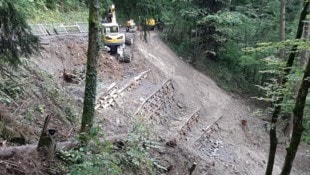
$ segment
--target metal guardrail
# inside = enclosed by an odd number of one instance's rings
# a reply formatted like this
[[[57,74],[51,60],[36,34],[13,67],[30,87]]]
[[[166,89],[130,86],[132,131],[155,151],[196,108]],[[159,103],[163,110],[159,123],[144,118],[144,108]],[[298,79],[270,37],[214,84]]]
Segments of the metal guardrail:
[[[66,24],[62,23],[44,24],[30,24],[31,30],[34,35],[42,36],[51,35],[73,34],[80,33],[87,33],[88,31],[88,23],[86,22],[74,22],[76,23]]]

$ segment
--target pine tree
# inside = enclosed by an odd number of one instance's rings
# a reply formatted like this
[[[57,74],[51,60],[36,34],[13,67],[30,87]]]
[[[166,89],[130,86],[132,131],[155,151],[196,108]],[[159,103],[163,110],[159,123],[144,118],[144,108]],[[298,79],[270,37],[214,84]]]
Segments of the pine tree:
[[[25,19],[22,13],[17,10],[12,2],[8,0],[2,0],[0,3],[0,57],[1,63],[8,63],[11,65],[16,66],[21,63],[20,57],[28,57],[32,54],[38,51],[39,47],[39,37],[32,35],[30,28],[27,24]]]

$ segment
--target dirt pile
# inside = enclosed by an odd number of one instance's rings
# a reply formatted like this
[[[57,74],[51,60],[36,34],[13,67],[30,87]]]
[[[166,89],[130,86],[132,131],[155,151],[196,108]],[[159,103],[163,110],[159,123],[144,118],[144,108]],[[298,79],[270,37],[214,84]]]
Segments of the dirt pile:
[[[43,49],[40,56],[35,60],[40,68],[56,76],[62,74],[64,70],[71,73],[76,74],[82,79],[84,79],[87,59],[88,37],[87,35],[80,34],[78,35],[70,35],[60,36],[46,37],[42,38],[41,42],[43,45]],[[112,56],[105,52],[100,52],[100,56],[98,60],[98,77],[102,79],[118,79],[122,76],[122,72],[123,66]]]

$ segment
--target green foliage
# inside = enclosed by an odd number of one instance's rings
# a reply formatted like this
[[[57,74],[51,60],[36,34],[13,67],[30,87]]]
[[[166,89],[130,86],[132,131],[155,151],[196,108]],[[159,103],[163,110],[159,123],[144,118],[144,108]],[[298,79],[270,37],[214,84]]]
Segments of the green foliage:
[[[19,12],[23,14],[26,20],[32,23],[51,23],[72,22],[83,22],[87,21],[88,17],[88,11],[87,7],[85,3],[79,0],[13,0],[11,1]]]
[[[217,30],[218,30],[229,35],[232,35],[231,31],[232,29],[227,28],[230,27],[241,25],[244,23],[243,20],[243,18],[247,18],[244,15],[237,12],[234,12],[226,11],[224,12],[219,12],[215,14],[205,16],[200,19],[197,23],[201,25],[205,25],[210,24],[215,26]],[[230,32],[227,32],[228,31]]]
[[[46,0],[46,2],[45,3],[47,8],[50,9],[56,9],[56,7],[57,1],[53,0]]]
[[[227,89],[237,90],[240,86],[233,86],[236,77],[245,82],[241,84],[241,89],[254,89],[256,84],[262,84],[270,79],[272,75],[263,75],[258,72],[265,71],[269,66],[261,59],[278,54],[278,48],[289,48],[292,42],[298,42],[290,39],[295,33],[297,19],[291,16],[296,16],[300,8],[300,2],[287,1],[287,9],[292,9],[288,12],[287,21],[287,41],[280,43],[273,43],[279,40],[279,14],[280,4],[278,0],[268,1],[257,1],[247,0],[226,2],[228,1],[201,1],[203,0],[187,1],[175,0],[171,2],[171,7],[166,7],[167,11],[164,16],[169,17],[169,23],[166,27],[164,36],[167,41],[178,54],[190,61],[197,67],[201,68],[215,70],[211,74],[217,77],[224,76],[218,79],[218,83],[223,85],[223,87],[235,87]],[[258,52],[250,54],[242,52],[242,48],[253,47],[257,43],[262,43],[260,47],[255,47]],[[306,49],[310,45],[308,42],[300,40],[298,46],[302,49]],[[204,61],[205,59],[214,60],[216,65],[217,69],[212,68],[209,61]],[[218,75],[225,71],[225,75]],[[293,10],[296,14],[291,14]],[[260,49],[264,48],[264,52]],[[210,70],[205,71],[210,72]]]
[[[215,13],[222,10],[227,8],[229,6],[229,2],[225,0],[211,0],[207,1],[203,0],[194,0],[193,3],[201,8],[205,8],[209,13]]]
[[[309,104],[310,100],[308,97],[307,102],[307,104],[305,108],[305,112],[304,117],[303,125],[305,129],[303,133],[303,137],[302,138],[305,143],[310,144],[310,114],[309,116],[310,112],[309,114],[310,110],[309,112],[310,107]]]
[[[303,39],[295,39],[293,40],[287,40],[280,42],[267,42],[257,43],[255,47],[248,47],[243,49],[243,51],[248,52],[271,52],[276,53],[279,49],[283,49],[290,50],[292,46],[296,45],[297,46],[297,50],[304,51],[309,51],[310,49],[310,41],[307,41]]]
[[[101,142],[98,138],[102,135],[99,128],[93,127],[90,131],[88,135],[80,135],[80,139],[86,139],[89,141],[86,145],[84,144],[80,147],[78,149],[67,151],[62,152],[62,159],[68,163],[70,167],[69,174],[76,175],[83,175],[87,174],[91,175],[104,174],[118,175],[121,173],[121,169],[119,168],[118,163],[116,158],[112,152],[112,144],[108,142]],[[84,140],[82,143],[86,143]]]
[[[276,56],[269,56],[262,60],[267,63],[265,65],[267,67],[259,72],[269,78],[261,85],[257,85],[264,93],[264,97],[256,97],[256,99],[268,102],[274,106],[270,108],[265,109],[264,114],[270,115],[273,111],[275,105],[280,105],[281,107],[280,115],[284,120],[286,116],[291,114],[296,103],[296,95],[300,85],[303,75],[304,71],[304,67],[295,61],[295,63],[290,69],[290,73],[284,78],[284,71],[286,67],[286,61],[275,57]],[[288,50],[294,46],[297,46],[297,52],[305,51],[309,51],[309,45],[308,41],[300,40],[288,40],[281,42],[270,42],[260,43],[254,48],[247,48],[243,50],[253,53],[270,53],[271,55],[281,48]],[[310,143],[309,134],[310,129],[309,122],[309,100],[307,100],[304,112],[304,119],[303,124],[305,128],[302,139],[307,143]],[[287,79],[286,84],[282,85],[283,84],[278,83],[285,78]],[[278,103],[280,98],[284,98]]]
[[[32,35],[30,31],[30,27],[28,26],[22,13],[17,10],[12,2],[6,0],[2,0],[0,4],[0,25],[1,29],[0,36],[1,37],[0,44],[0,59],[2,63],[8,63],[11,65],[16,66],[21,63],[20,57],[28,57],[32,54],[38,51],[39,45],[39,38]]]
[[[32,109],[28,109],[24,117],[24,119],[28,121],[29,122],[33,122],[34,118],[33,113],[34,111]]]
[[[139,122],[135,122],[132,131],[128,135],[127,139],[122,143],[126,144],[120,148],[116,147],[108,141],[103,141],[98,138],[104,138],[100,128],[94,127],[90,129],[89,134],[85,135],[83,134],[79,136],[79,140],[81,140],[83,144],[78,149],[62,152],[62,159],[69,164],[70,168],[70,174],[78,175],[93,174],[95,175],[100,174],[107,174],[111,175],[128,174],[132,173],[135,174],[154,174],[153,163],[148,152],[148,147],[151,143],[149,140],[149,129],[143,123]]]
[[[32,23],[44,23],[48,24],[55,23],[63,23],[82,22],[86,22],[88,19],[88,12],[87,10],[75,11],[66,12],[66,13],[55,11],[50,10],[44,11],[38,10],[40,11],[36,11],[34,16],[30,18],[29,17],[29,22]]]
[[[125,21],[129,19],[133,19],[135,20],[137,24],[142,24],[147,19],[152,18],[159,19],[157,18],[162,18],[163,14],[163,13],[169,5],[170,2],[165,0],[119,0],[115,0],[113,1],[116,7],[117,14],[123,19],[120,20]]]
[[[128,134],[127,141],[126,139],[127,144],[124,149],[119,152],[118,155],[122,169],[128,170],[128,169],[132,170],[134,174],[154,174],[153,163],[148,152],[149,145],[152,144],[149,140],[150,135],[150,131],[148,127],[143,123],[139,121],[134,121],[132,131]]]
[[[22,90],[20,86],[16,83],[14,82],[10,79],[3,79],[0,83],[0,91],[11,98],[12,99],[16,99],[22,94]]]

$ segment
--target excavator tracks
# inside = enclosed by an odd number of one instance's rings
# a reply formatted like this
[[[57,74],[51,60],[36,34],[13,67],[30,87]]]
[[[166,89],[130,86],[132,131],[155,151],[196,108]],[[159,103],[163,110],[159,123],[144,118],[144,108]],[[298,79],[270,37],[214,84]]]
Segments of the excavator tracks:
[[[125,45],[121,45],[117,50],[117,58],[119,61],[120,62],[130,63],[131,62],[133,57],[132,48],[134,41],[134,35],[131,33],[126,33],[125,36]]]

